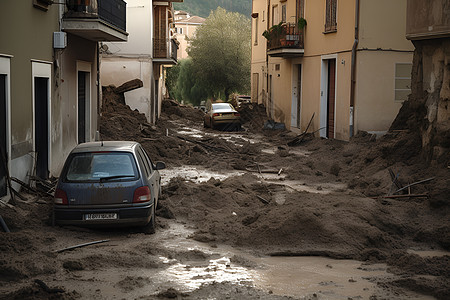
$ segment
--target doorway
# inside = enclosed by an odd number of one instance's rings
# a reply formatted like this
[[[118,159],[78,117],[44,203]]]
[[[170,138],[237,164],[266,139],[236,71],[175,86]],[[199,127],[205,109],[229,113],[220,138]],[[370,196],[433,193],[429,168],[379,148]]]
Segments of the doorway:
[[[301,128],[301,89],[302,83],[301,85],[302,77],[302,64],[298,64],[294,66],[293,87],[292,95],[291,116],[291,127]]]
[[[8,163],[8,157],[6,149],[7,143],[6,145],[7,129],[7,121],[6,102],[7,98],[6,93],[6,75],[0,73],[0,198],[7,195],[7,173],[6,167]]]
[[[335,102],[336,80],[336,59],[332,59],[328,61],[328,75],[327,107],[327,138],[335,138]]]
[[[269,106],[268,104],[269,110],[269,118],[273,118],[274,108],[273,90],[273,82],[272,75],[269,75]]]
[[[335,138],[335,120],[336,92],[336,84],[337,80],[336,75],[336,55],[331,55],[322,59],[321,83],[320,100],[321,98],[320,121],[320,137]]]
[[[49,109],[48,105],[49,95],[49,78],[41,77],[34,77],[35,110],[35,141],[36,163],[36,176],[42,179],[47,179],[49,172],[49,129],[48,125],[49,121]]]
[[[77,101],[78,111],[78,128],[78,144],[87,142],[91,139],[89,138],[90,132],[90,88],[89,84],[90,80],[90,73],[83,71],[78,71]]]

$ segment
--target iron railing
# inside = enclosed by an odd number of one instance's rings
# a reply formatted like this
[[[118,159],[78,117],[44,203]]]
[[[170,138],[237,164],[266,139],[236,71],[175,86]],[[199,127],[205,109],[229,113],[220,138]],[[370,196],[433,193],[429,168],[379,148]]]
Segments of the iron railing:
[[[122,0],[66,0],[67,10],[64,16],[66,18],[85,18],[94,19],[98,18],[117,28],[121,30],[126,31],[126,3]]]
[[[177,60],[177,54],[178,46],[175,40],[174,39],[160,38],[154,38],[154,58],[172,59]]]
[[[286,23],[282,25],[280,32],[272,33],[269,37],[267,44],[268,50],[283,48],[289,48],[304,49],[304,29],[299,29],[297,24],[291,23]]]

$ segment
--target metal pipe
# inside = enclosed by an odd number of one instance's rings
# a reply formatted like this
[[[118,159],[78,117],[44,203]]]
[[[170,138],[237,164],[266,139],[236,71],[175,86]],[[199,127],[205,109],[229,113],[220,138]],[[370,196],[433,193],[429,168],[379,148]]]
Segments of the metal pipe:
[[[350,103],[350,118],[349,122],[350,132],[350,137],[354,136],[354,113],[355,99],[356,77],[356,54],[359,41],[359,10],[360,2],[359,0],[355,0],[355,37],[352,49],[351,66],[351,80]]]

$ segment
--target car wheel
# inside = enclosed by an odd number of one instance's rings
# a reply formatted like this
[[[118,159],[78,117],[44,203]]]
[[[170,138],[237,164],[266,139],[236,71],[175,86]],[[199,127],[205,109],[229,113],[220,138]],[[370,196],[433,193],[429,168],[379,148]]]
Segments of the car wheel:
[[[145,234],[154,234],[155,232],[155,216],[156,218],[155,210],[156,208],[154,204],[152,208],[151,219],[148,224],[144,226],[143,230]]]
[[[237,124],[236,127],[236,131],[241,131],[242,129],[241,124]]]
[[[210,123],[210,125],[211,129],[215,129],[216,125],[215,127],[214,122],[211,118]]]

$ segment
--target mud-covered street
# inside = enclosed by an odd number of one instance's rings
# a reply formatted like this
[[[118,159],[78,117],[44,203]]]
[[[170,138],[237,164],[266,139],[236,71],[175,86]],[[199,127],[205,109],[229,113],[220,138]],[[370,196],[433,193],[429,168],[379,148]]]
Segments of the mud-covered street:
[[[203,129],[202,111],[164,100],[162,116],[155,126],[147,124],[144,116],[115,100],[104,103],[100,132],[104,140],[135,140],[141,143],[154,161],[164,161],[168,167],[161,172],[163,180],[162,198],[157,213],[157,226],[155,235],[144,235],[138,228],[97,230],[84,228],[51,226],[52,198],[22,192],[26,200],[16,199],[15,203],[1,205],[1,214],[11,232],[0,232],[0,299],[320,299],[450,299],[450,245],[449,202],[450,189],[449,162],[426,163],[420,154],[420,139],[413,132],[393,131],[378,139],[366,133],[360,133],[349,142],[321,139],[308,134],[296,145],[288,146],[298,135],[288,131],[262,130],[266,119],[263,106],[247,105],[241,111],[243,130],[238,132]],[[428,181],[410,186],[410,197],[386,197],[393,187],[390,169],[404,186],[424,180]],[[101,242],[70,250],[64,250],[68,247],[97,241]]]

